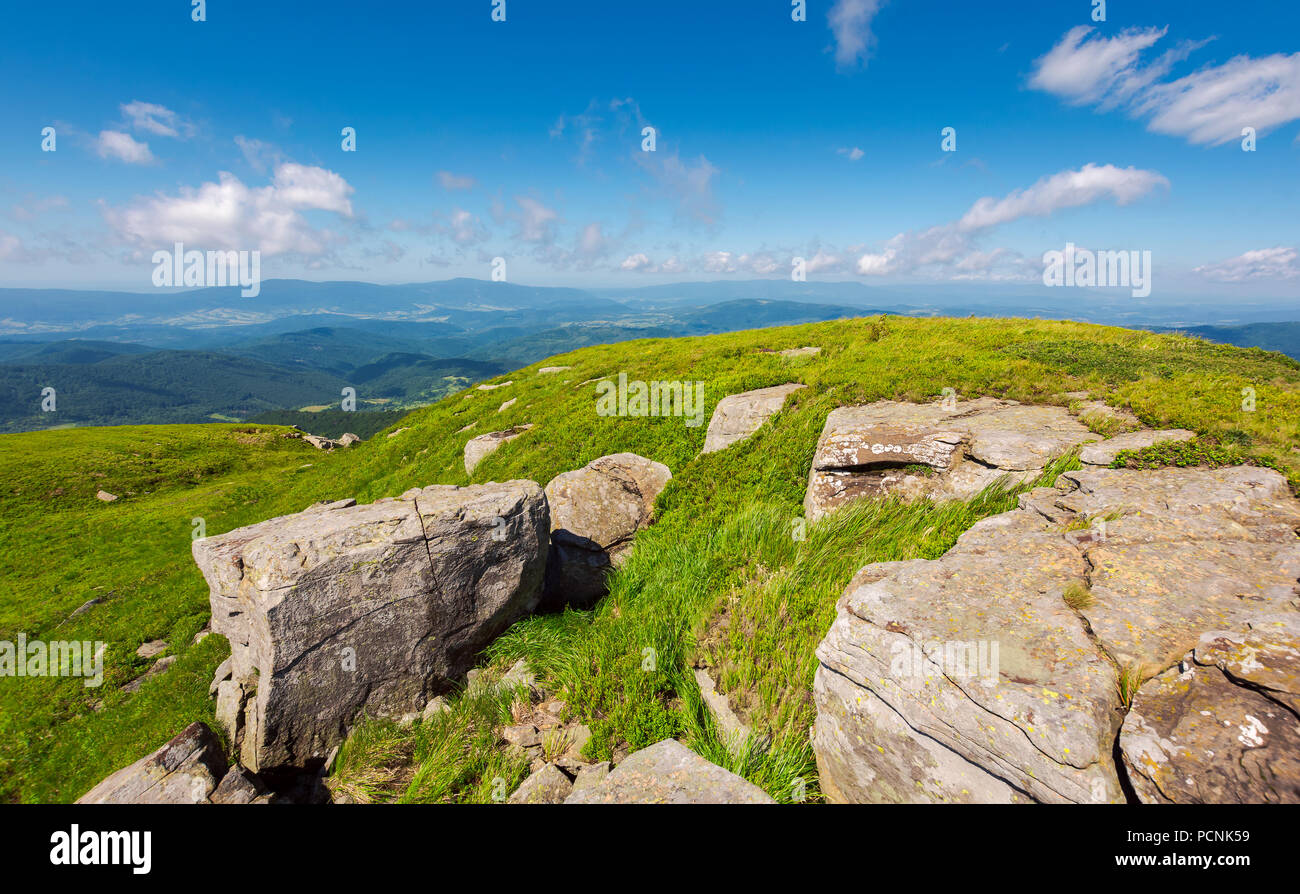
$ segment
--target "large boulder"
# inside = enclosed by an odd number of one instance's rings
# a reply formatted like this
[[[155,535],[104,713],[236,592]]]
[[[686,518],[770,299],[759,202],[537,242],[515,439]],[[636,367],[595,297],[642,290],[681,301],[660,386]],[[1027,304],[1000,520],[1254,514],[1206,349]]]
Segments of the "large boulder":
[[[469,487],[433,486],[358,507],[339,502],[194,542],[193,555],[211,587],[212,627],[231,641],[232,678],[219,684],[219,714],[239,747],[243,765],[263,775],[317,766],[361,712],[398,717],[421,710],[433,696],[450,688],[472,665],[478,652],[509,624],[538,606],[546,556],[548,512],[542,488],[530,481],[513,481]]]
[[[195,722],[154,752],[109,776],[77,800],[78,804],[185,804],[208,803],[228,769],[221,742],[207,725]]]
[[[505,444],[516,439],[532,428],[532,424],[520,424],[509,429],[485,434],[476,437],[469,440],[464,449],[464,466],[467,474],[472,474],[477,465],[484,459]]]
[[[1281,476],[1270,470],[1240,466],[1226,469],[1090,470],[1067,473],[1052,487],[1022,495],[1019,509],[978,522],[940,559],[869,564],[852,581],[838,604],[836,621],[816,652],[814,741],[822,789],[833,802],[962,801],[1119,801],[1124,797],[1113,755],[1125,709],[1122,689],[1176,665],[1207,631],[1267,630],[1280,639],[1277,650],[1298,648],[1296,582],[1300,577],[1300,507]],[[1134,747],[1125,760],[1149,768],[1150,742],[1202,714],[1180,718],[1176,695],[1142,689],[1135,710],[1151,699],[1150,719],[1132,718]]]
[[[570,804],[618,803],[635,804],[758,804],[775,803],[771,796],[754,784],[706,760],[676,740],[668,739],[630,755],[604,778],[574,789],[563,803]]]
[[[1162,673],[1140,689],[1123,724],[1119,744],[1134,791],[1144,803],[1300,803],[1300,647],[1300,626],[1290,617],[1289,623],[1263,623],[1249,632],[1204,634],[1191,654],[1181,664]]]
[[[923,404],[882,401],[868,405],[838,408],[829,414],[815,452],[804,504],[806,517],[813,521],[855,499],[895,492],[902,496],[968,499],[1001,478],[1014,482],[1033,481],[1048,463],[1082,444],[1099,438],[1062,407],[1022,405],[1014,401],[982,398],[976,400]]]
[[[650,523],[654,502],[672,476],[667,466],[628,452],[599,457],[583,468],[556,476],[545,488],[551,515],[551,550],[547,568],[546,603],[549,608],[564,605],[590,606],[607,592],[606,575],[624,561],[637,531]]]
[[[790,394],[807,386],[791,383],[728,396],[719,401],[711,418],[702,452],[707,453],[718,451],[750,437],[772,416],[779,412]]]

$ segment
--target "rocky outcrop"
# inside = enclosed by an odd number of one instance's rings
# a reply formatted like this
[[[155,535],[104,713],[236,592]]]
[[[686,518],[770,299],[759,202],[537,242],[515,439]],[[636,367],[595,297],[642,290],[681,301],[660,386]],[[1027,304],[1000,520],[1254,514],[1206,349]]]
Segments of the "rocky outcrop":
[[[532,424],[521,424],[506,430],[484,434],[471,439],[467,443],[464,449],[464,466],[467,474],[472,474],[474,469],[482,460],[505,444],[521,436],[527,431],[532,428]]]
[[[261,775],[316,766],[361,712],[397,717],[423,709],[432,696],[453,686],[491,639],[538,604],[546,555],[547,511],[544,493],[531,481],[467,487],[433,486],[361,506],[322,507],[193,542],[193,554],[211,589],[212,627],[231,642],[231,678],[218,684],[218,713],[239,748],[242,765]]]
[[[744,779],[706,760],[675,740],[667,739],[631,755],[601,779],[575,787],[564,803],[570,804],[617,803],[634,804],[748,804],[775,803],[766,792]]]
[[[1023,405],[1013,401],[982,398],[951,403],[917,404],[888,401],[833,410],[827,417],[814,457],[804,504],[806,517],[814,522],[830,511],[858,498],[895,493],[907,498],[922,497],[968,499],[1001,478],[1020,483],[1037,478],[1048,463],[1087,441],[1099,438],[1061,407]]]
[[[727,396],[719,401],[710,420],[702,453],[709,453],[721,450],[754,434],[764,422],[781,410],[789,394],[807,386],[791,383]]]
[[[1129,432],[1097,443],[1085,445],[1080,452],[1080,461],[1087,465],[1109,466],[1121,451],[1130,450],[1140,450],[1161,443],[1172,441],[1187,441],[1196,437],[1195,432],[1180,429],[1155,431],[1149,430]]]
[[[1135,793],[1147,803],[1300,803],[1300,624],[1288,615],[1272,623],[1266,620],[1247,632],[1204,634],[1191,654],[1181,664],[1162,673],[1140,689],[1123,724],[1119,744]]]
[[[205,724],[195,722],[154,752],[109,776],[76,801],[80,804],[186,804],[207,803],[227,772],[227,764],[220,740]]]
[[[1206,632],[1265,630],[1284,638],[1278,648],[1297,648],[1300,507],[1280,475],[1270,470],[1240,466],[1226,469],[1090,470],[1065,473],[1056,486],[1022,494],[1020,508],[976,523],[943,558],[871,564],[856,575],[838,604],[836,621],[817,650],[815,743],[822,789],[832,801],[875,802],[940,801],[1119,801],[1124,796],[1112,755],[1124,713],[1124,684],[1173,668]],[[1126,761],[1158,776],[1161,759],[1150,747],[1178,725],[1177,695],[1158,679],[1138,693]]]
[[[545,488],[551,516],[551,548],[548,562],[545,601],[548,608],[564,605],[590,606],[607,592],[606,575],[624,561],[637,531],[650,523],[655,500],[671,478],[669,467],[629,452],[600,457],[582,468],[556,476]]]

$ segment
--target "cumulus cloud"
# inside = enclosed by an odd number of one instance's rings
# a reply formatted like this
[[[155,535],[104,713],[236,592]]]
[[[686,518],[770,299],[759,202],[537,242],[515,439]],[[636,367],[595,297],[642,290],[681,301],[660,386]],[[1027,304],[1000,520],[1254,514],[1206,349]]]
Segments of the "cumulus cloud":
[[[1001,198],[985,197],[977,200],[959,220],[922,230],[899,233],[885,243],[879,251],[863,251],[854,266],[859,275],[870,276],[910,273],[925,268],[945,270],[949,275],[965,278],[1015,278],[1027,271],[1022,256],[1006,250],[983,252],[976,242],[987,231],[1022,218],[1048,216],[1058,211],[1111,199],[1124,206],[1161,187],[1168,187],[1168,180],[1155,171],[1090,164],[1080,169],[1063,171],[1043,178],[1027,188],[1015,191]]]
[[[194,134],[194,126],[175,112],[160,105],[136,100],[120,106],[121,111],[134,130],[142,130],[155,135],[176,138],[188,138]]]
[[[1029,86],[1057,95],[1069,102],[1106,108],[1123,107],[1135,118],[1145,119],[1150,131],[1184,138],[1194,144],[1221,144],[1241,138],[1245,126],[1263,132],[1300,118],[1300,53],[1253,57],[1241,55],[1219,65],[1210,65],[1178,79],[1168,80],[1173,65],[1208,42],[1185,43],[1146,63],[1140,57],[1165,36],[1167,29],[1128,29],[1112,37],[1100,36],[1090,26],[1073,27],[1049,52],[1036,61]]]
[[[467,210],[460,208],[454,208],[451,214],[449,227],[443,229],[456,244],[463,246],[473,245],[486,241],[490,235],[477,216]]]
[[[1211,280],[1222,282],[1246,282],[1260,280],[1290,279],[1300,277],[1300,255],[1295,248],[1280,246],[1271,248],[1248,251],[1237,257],[1222,262],[1196,267],[1193,272]]]
[[[1109,165],[1088,164],[1078,170],[1064,171],[1041,179],[1027,189],[1015,191],[1000,199],[988,197],[979,199],[957,224],[959,228],[966,231],[990,228],[1025,216],[1047,216],[1061,209],[1081,206],[1111,197],[1120,205],[1126,205],[1146,195],[1156,188],[1169,186],[1168,180],[1157,172]]]
[[[151,164],[155,159],[146,143],[137,141],[129,134],[119,131],[104,130],[96,138],[95,148],[100,157],[124,162],[130,164]]]
[[[104,216],[119,237],[146,248],[181,241],[202,249],[256,249],[267,255],[286,253],[321,255],[332,240],[331,234],[313,229],[301,212],[312,210],[332,212],[344,218],[352,218],[351,187],[339,174],[317,167],[285,162],[276,167],[271,184],[260,187],[249,187],[231,173],[221,172],[217,183],[207,182],[197,187],[184,187],[175,195],[158,194],[139,198],[123,208],[105,207]]]
[[[875,42],[871,28],[872,22],[885,0],[838,0],[828,13],[828,21],[835,40],[835,60],[839,69],[848,69],[866,63]]]
[[[263,173],[284,161],[283,153],[275,145],[259,140],[246,137],[242,135],[236,135],[234,141],[239,148],[247,163],[258,173]]]
[[[470,190],[477,186],[477,181],[472,176],[458,176],[449,171],[442,170],[437,173],[437,178],[442,188],[447,191]]]
[[[837,153],[849,159],[850,161],[855,162],[864,157],[865,152],[857,146],[850,148],[846,147],[837,149]]]
[[[635,253],[627,257],[620,265],[620,269],[631,272],[643,272],[653,267],[652,263],[647,255],[643,253]]]

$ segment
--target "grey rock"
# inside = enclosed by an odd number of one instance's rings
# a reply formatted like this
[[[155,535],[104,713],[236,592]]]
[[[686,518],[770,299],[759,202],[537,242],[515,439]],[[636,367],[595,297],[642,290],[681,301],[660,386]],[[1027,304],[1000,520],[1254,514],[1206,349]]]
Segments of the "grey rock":
[[[233,670],[233,659],[228,657],[217,667],[209,687],[209,695],[216,695],[219,686],[222,682],[231,678]]]
[[[191,804],[207,802],[228,769],[219,739],[205,724],[195,722],[154,752],[109,776],[77,800],[79,804]]]
[[[151,659],[160,654],[168,648],[168,643],[164,640],[159,639],[146,642],[137,648],[136,655],[141,658],[146,660]]]
[[[217,724],[223,729],[232,745],[238,741],[242,728],[245,691],[244,684],[236,680],[228,679],[218,684],[215,717]]]
[[[1121,730],[1120,747],[1135,793],[1145,803],[1300,803],[1300,726],[1296,721],[1300,703],[1300,624],[1292,617],[1289,624],[1266,621],[1249,631],[1204,633],[1189,660],[1158,675],[1139,689]]]
[[[968,499],[1000,480],[1015,483],[1030,481],[1039,476],[1047,463],[1097,436],[1061,407],[1023,405],[1013,401],[982,398],[946,406],[942,403],[918,404],[888,401],[836,409],[828,415],[814,457],[804,504],[806,518],[813,521],[856,499],[893,493],[905,498]]]
[[[545,603],[548,608],[565,605],[590,606],[607,592],[606,575],[625,561],[636,533],[650,523],[655,500],[671,478],[669,467],[629,452],[600,457],[581,469],[560,474],[545,487],[551,514],[551,548],[547,566]]]
[[[362,439],[354,433],[346,432],[338,440],[338,445],[345,448],[357,443],[361,442]]]
[[[706,454],[724,449],[751,436],[772,416],[781,410],[790,394],[805,387],[801,384],[792,383],[726,396],[718,402],[711,418],[702,452]]]
[[[127,692],[136,692],[146,680],[162,673],[177,661],[177,656],[166,656],[157,660],[146,672],[139,677],[126,684],[122,687],[122,691]]]
[[[509,744],[522,749],[526,749],[541,745],[541,738],[538,730],[533,724],[522,724],[505,727],[502,732],[502,739]]]
[[[630,755],[602,779],[572,791],[565,804],[586,803],[747,804],[775,803],[766,792],[744,779],[706,760],[675,740],[668,739]]]
[[[538,374],[553,374],[571,369],[573,367],[567,366],[550,366],[537,369]]]
[[[269,793],[257,778],[240,767],[233,767],[225,775],[210,796],[211,802],[217,804],[236,804],[265,803],[265,798]]]
[[[1296,619],[1295,582],[1300,576],[1300,507],[1281,476],[1269,470],[1240,466],[1232,469],[1090,470],[1065,473],[1054,488],[1040,488],[1021,496],[1019,509],[978,522],[941,559],[875,563],[861,570],[838,602],[836,619],[817,651],[814,738],[821,788],[831,802],[1114,802],[1124,800],[1112,754],[1122,715],[1117,669],[1174,667],[1206,630],[1244,630],[1280,617]],[[1095,517],[1110,517],[1101,536],[1070,542],[1064,528]],[[1090,601],[1076,610],[1066,605],[1064,595],[1073,585],[1090,591]]]
[[[104,502],[110,502],[115,501],[119,498],[117,496],[103,490],[99,490],[96,495],[97,499]]]
[[[562,804],[573,789],[573,784],[565,774],[552,764],[546,764],[528,777],[510,797],[508,802],[512,804]]]
[[[731,707],[729,701],[725,695],[717,691],[715,683],[705,668],[695,668],[694,675],[706,705],[729,747],[733,749],[740,747],[751,731],[741,720]]]
[[[245,685],[242,764],[258,774],[313,766],[340,740],[360,712],[396,717],[423,709],[433,695],[449,690],[493,638],[537,604],[545,560],[547,517],[545,496],[534,482],[517,481],[462,488],[437,485],[414,491],[409,497],[279,518],[193,543],[193,554],[210,587],[213,629],[231,641],[233,679]]]
[[[781,356],[789,358],[798,358],[814,356],[821,352],[822,348],[818,346],[804,346],[806,347],[795,348],[782,350],[778,352]]]
[[[502,403],[498,409],[498,413],[503,412],[508,409],[512,406],[517,402],[517,398],[511,398]]]
[[[473,470],[484,459],[505,444],[516,439],[532,428],[532,424],[522,424],[503,431],[494,432],[478,436],[469,440],[464,449],[464,466],[467,474],[472,474]]]
[[[607,760],[593,764],[585,765],[577,770],[573,785],[574,792],[594,787],[603,781],[610,773],[613,765]]]
[[[429,701],[423,710],[421,716],[423,720],[428,721],[440,714],[447,712],[451,710],[450,706],[443,696],[437,696]]]
[[[1168,441],[1187,441],[1196,437],[1196,433],[1188,430],[1176,429],[1155,431],[1149,430],[1129,432],[1097,443],[1085,445],[1080,452],[1080,461],[1087,465],[1109,466],[1122,450],[1138,450]]]

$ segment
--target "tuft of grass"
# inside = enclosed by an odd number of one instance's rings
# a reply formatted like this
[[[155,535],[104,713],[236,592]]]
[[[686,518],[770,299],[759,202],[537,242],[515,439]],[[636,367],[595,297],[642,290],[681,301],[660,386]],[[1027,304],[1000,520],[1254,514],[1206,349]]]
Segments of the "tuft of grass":
[[[1077,582],[1071,582],[1065,589],[1063,593],[1063,599],[1067,606],[1076,611],[1082,611],[1092,606],[1095,601],[1090,589],[1084,584]]]
[[[1129,664],[1120,669],[1117,679],[1117,691],[1122,707],[1125,712],[1131,709],[1133,700],[1141,686],[1153,675],[1146,666],[1139,664]]]

